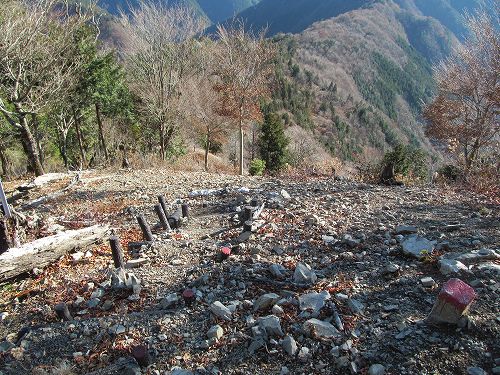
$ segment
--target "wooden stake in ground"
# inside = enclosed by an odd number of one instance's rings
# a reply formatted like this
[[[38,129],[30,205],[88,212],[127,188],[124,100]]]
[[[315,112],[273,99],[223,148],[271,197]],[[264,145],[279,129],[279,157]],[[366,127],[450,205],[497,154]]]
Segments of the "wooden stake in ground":
[[[119,241],[118,237],[114,236],[112,236],[109,240],[113,258],[115,268],[124,268],[123,251]]]
[[[168,211],[165,198],[163,196],[159,195],[158,198],[159,203],[161,206],[164,212],[165,216],[168,216]]]
[[[54,308],[57,315],[59,319],[66,321],[70,321],[74,319],[73,318],[70,313],[66,304],[67,303],[58,303]]]
[[[171,230],[169,223],[162,207],[161,204],[158,204],[154,206],[155,210],[155,211],[159,219],[160,223],[163,228],[164,229]]]
[[[7,219],[11,217],[11,213],[3,187],[1,179],[0,180],[0,204],[2,205],[4,217],[5,216]]]
[[[154,239],[149,225],[146,221],[143,215],[139,215],[138,217],[137,215],[137,220],[143,234],[144,240],[152,242]]]
[[[182,217],[184,218],[188,218],[189,216],[189,208],[188,204],[184,203],[181,207],[182,211]]]

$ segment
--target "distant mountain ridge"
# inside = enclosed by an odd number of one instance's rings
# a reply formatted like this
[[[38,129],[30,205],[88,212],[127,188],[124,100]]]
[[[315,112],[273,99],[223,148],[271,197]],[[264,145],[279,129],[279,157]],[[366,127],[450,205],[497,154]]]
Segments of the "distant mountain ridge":
[[[197,11],[200,15],[204,17],[212,23],[217,23],[232,17],[248,8],[258,4],[260,0],[153,0],[153,1],[166,4],[183,4],[191,7]],[[139,0],[129,0],[125,1],[121,0],[99,0],[97,5],[113,15],[118,15],[120,11],[126,12],[131,7],[136,7]]]

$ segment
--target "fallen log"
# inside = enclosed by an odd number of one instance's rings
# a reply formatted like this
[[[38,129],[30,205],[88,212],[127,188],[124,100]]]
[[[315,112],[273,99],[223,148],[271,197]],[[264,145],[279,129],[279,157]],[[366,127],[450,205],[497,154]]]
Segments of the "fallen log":
[[[23,205],[22,210],[34,209],[44,204],[49,201],[59,197],[63,195],[75,185],[80,182],[81,175],[78,172],[72,179],[68,185],[62,189],[50,194],[36,199]]]
[[[0,255],[0,282],[4,281],[30,271],[34,268],[42,268],[56,261],[64,255],[77,248],[82,249],[101,240],[109,234],[109,226],[96,225],[94,226],[77,230],[71,230],[59,233],[55,235],[39,239],[19,247],[10,249],[6,252]]]

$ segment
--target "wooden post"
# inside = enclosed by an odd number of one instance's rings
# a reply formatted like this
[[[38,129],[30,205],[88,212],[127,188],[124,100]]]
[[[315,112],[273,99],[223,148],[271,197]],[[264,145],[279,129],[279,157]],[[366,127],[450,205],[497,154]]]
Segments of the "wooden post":
[[[250,203],[252,207],[257,207],[259,206],[259,202],[257,198],[253,198],[251,201],[251,203]]]
[[[146,367],[150,365],[151,363],[151,358],[149,354],[148,348],[144,345],[138,345],[133,347],[132,351],[132,355],[140,366],[142,367]]]
[[[159,194],[158,199],[159,203],[161,206],[164,212],[165,216],[168,216],[168,211],[166,201],[164,197],[160,195]]]
[[[70,313],[66,304],[67,303],[58,303],[54,308],[57,315],[59,319],[66,321],[70,321],[74,319],[73,318]]]
[[[252,230],[253,222],[250,220],[244,222],[243,231],[246,232],[251,232]]]
[[[188,218],[189,216],[189,207],[187,203],[185,203],[181,205],[182,213],[182,217],[184,218]]]
[[[178,208],[173,214],[168,217],[168,221],[172,229],[176,229],[180,227],[180,220],[182,216],[182,208]]]
[[[149,225],[146,221],[143,215],[139,215],[138,217],[137,215],[137,220],[143,234],[144,240],[152,242],[154,239]]]
[[[161,204],[157,204],[154,208],[157,215],[160,221],[160,223],[163,228],[164,229],[171,230],[171,228],[168,221]]]
[[[246,206],[245,205],[244,210],[243,222],[245,222],[252,219],[253,213],[253,208],[250,206]]]
[[[123,251],[119,241],[118,237],[114,236],[112,236],[109,240],[113,258],[115,268],[124,268]]]

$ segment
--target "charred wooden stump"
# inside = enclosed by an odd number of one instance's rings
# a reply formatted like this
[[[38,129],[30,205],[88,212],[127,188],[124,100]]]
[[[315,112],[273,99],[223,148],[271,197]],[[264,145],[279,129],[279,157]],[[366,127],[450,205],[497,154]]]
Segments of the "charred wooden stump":
[[[257,198],[253,198],[251,201],[250,205],[253,207],[258,207],[259,205],[259,200]]]
[[[250,232],[252,231],[253,223],[251,220],[247,220],[249,221],[245,221],[243,227],[243,231],[246,232]]]
[[[155,211],[159,219],[161,225],[163,229],[170,230],[171,230],[171,228],[168,221],[164,211],[161,205],[162,204],[158,204],[156,205],[155,206]]]
[[[166,217],[168,214],[168,210],[165,198],[163,196],[159,195],[158,197],[158,201],[162,208]]]
[[[145,241],[149,241],[150,242],[154,241],[150,226],[149,225],[143,215],[139,215],[138,217],[137,215],[137,220],[143,234],[143,237]]]
[[[114,236],[109,239],[109,241],[112,252],[113,259],[115,268],[123,268],[124,266],[123,251],[120,243],[118,237]]]
[[[245,222],[252,219],[253,215],[254,208],[250,206],[245,206],[244,209],[243,218],[243,222]]]
[[[143,345],[138,345],[133,347],[132,351],[132,355],[140,366],[142,367],[146,367],[150,365],[151,363],[151,357],[147,348],[147,346]]]
[[[182,213],[182,217],[184,218],[188,218],[189,216],[189,208],[188,204],[184,203],[184,205],[183,203],[181,207]]]
[[[73,318],[70,313],[68,307],[66,303],[58,303],[54,308],[55,311],[59,319],[66,321],[70,321],[74,319]]]
[[[172,229],[178,229],[180,226],[180,224],[182,216],[182,208],[178,208],[173,214],[168,217],[168,221]]]

